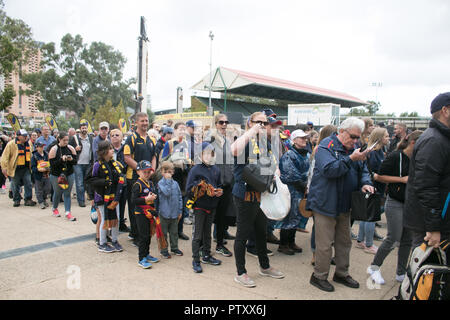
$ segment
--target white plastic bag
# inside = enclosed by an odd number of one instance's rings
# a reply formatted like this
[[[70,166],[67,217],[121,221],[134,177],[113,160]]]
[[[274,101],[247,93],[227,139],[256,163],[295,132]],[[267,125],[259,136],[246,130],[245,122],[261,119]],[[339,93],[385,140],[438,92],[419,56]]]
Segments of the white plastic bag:
[[[275,190],[272,190],[272,187],[267,191],[261,194],[261,199],[260,208],[269,219],[279,221],[283,220],[288,214],[290,210],[291,200],[290,193],[287,185],[283,184],[280,179],[276,174],[275,179],[276,186]]]

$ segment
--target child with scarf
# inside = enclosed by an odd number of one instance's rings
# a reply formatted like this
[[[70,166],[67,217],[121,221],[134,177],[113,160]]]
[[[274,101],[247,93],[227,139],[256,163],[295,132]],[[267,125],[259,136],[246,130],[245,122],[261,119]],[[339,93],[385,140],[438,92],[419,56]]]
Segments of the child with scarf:
[[[94,190],[94,201],[101,214],[99,218],[99,228],[97,236],[99,239],[98,251],[107,253],[124,251],[118,241],[119,227],[118,223],[119,211],[118,203],[125,183],[125,175],[122,173],[123,167],[121,163],[113,160],[114,150],[112,144],[108,141],[103,141],[99,143],[97,152],[98,160],[93,164],[92,175],[90,182]],[[107,244],[107,234],[109,228],[111,231],[112,245]]]

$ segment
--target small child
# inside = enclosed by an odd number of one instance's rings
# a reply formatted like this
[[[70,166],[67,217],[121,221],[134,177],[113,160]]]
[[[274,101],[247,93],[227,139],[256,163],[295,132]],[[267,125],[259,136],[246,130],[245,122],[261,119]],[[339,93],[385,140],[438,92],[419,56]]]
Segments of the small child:
[[[151,263],[155,263],[160,261],[160,259],[152,256],[149,253],[151,237],[151,224],[156,223],[154,219],[157,215],[155,203],[157,196],[155,188],[150,178],[154,170],[153,170],[150,162],[146,160],[142,160],[137,165],[136,170],[139,177],[132,188],[131,200],[135,208],[135,217],[138,233],[139,260],[138,265],[145,269],[153,267]]]
[[[186,193],[188,197],[188,201],[187,206],[193,207],[194,211],[193,215],[194,217],[192,246],[193,258],[193,271],[197,273],[202,273],[202,268],[200,264],[200,247],[202,244],[202,257],[201,262],[214,265],[220,265],[221,261],[211,256],[211,228],[214,216],[214,212],[218,204],[219,198],[223,194],[223,190],[218,187],[221,186],[220,170],[215,166],[214,147],[207,142],[203,142],[202,145],[201,163],[194,166],[189,172],[186,184]]]
[[[118,223],[119,219],[119,209],[117,200],[120,196],[123,190],[125,178],[122,172],[123,170],[121,163],[113,160],[114,148],[108,140],[99,142],[97,154],[99,159],[94,163],[92,171],[92,177],[90,183],[94,190],[94,202],[100,213],[97,224],[97,237],[99,237],[99,242],[98,251],[108,253],[124,251],[118,241],[119,227]],[[111,230],[112,246],[107,243],[107,235],[109,228]]]
[[[178,249],[178,223],[182,217],[183,205],[182,197],[180,188],[177,182],[171,178],[174,172],[174,166],[170,161],[166,161],[161,164],[162,179],[158,183],[159,216],[160,218],[162,231],[166,240],[168,232],[170,236],[170,244],[171,252],[176,255],[181,256],[183,255],[182,251]],[[162,257],[167,259],[171,257],[167,249],[160,250]]]
[[[41,209],[46,209],[49,205],[47,201],[47,196],[49,196],[51,192],[51,183],[49,177],[50,168],[50,164],[48,158],[48,153],[44,149],[44,144],[37,142],[35,145],[36,149],[33,153],[31,160],[31,164],[32,172],[34,179],[35,183],[35,191],[38,202]]]

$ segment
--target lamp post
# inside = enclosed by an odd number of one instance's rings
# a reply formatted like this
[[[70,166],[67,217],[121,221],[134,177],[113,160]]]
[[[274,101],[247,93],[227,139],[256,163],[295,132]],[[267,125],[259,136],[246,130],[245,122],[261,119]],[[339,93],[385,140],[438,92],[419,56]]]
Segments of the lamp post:
[[[214,115],[213,114],[213,112],[211,100],[211,96],[212,78],[212,44],[214,37],[212,31],[210,31],[209,36],[211,40],[210,45],[210,72],[209,91],[209,103],[207,113],[210,116]]]

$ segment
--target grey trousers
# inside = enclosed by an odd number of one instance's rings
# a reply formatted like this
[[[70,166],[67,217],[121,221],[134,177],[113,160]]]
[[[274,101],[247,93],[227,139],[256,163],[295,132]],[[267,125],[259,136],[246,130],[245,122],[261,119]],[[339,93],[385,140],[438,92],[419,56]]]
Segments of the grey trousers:
[[[178,248],[178,219],[167,219],[160,216],[160,218],[161,228],[165,238],[167,241],[170,237],[170,247],[171,251],[177,250]],[[168,251],[168,247],[165,251],[166,252]],[[169,235],[169,238],[166,236]]]
[[[43,178],[40,180],[35,180],[35,193],[39,204],[43,203],[51,193],[51,183],[49,178]]]
[[[348,276],[350,253],[352,244],[351,239],[350,213],[342,213],[336,217],[330,217],[313,211],[314,220],[316,249],[315,254],[315,259],[314,276],[319,279],[324,280],[328,279],[332,256],[332,248],[334,245],[335,251],[335,255],[336,269],[335,274],[340,277],[344,277]]]
[[[378,250],[371,265],[381,266],[388,254],[393,250],[396,245],[399,245],[397,265],[397,275],[404,275],[406,271],[408,260],[410,254],[412,242],[412,236],[411,231],[403,227],[403,210],[404,204],[388,196],[385,205],[385,211],[387,222],[387,235],[383,242],[378,249]]]

